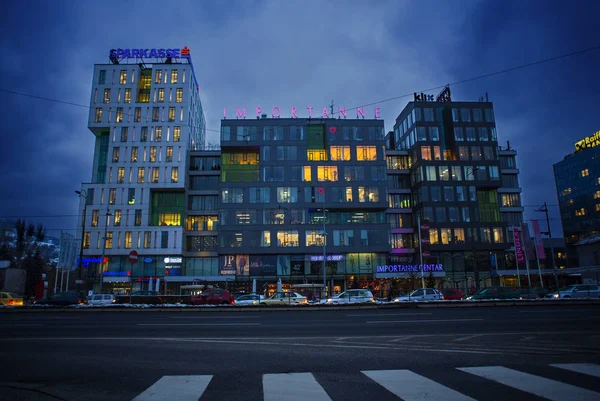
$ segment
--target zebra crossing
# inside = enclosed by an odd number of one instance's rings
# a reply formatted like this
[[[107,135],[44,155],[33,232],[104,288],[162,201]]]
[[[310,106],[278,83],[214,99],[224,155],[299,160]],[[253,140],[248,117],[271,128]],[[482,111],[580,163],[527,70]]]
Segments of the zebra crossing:
[[[571,363],[569,364],[551,364],[546,367],[552,370],[584,376],[593,390],[546,377],[502,366],[459,367],[454,370],[466,373],[472,378],[482,378],[523,393],[523,400],[533,396],[552,401],[600,401],[599,385],[592,385],[596,378],[600,378],[600,365],[588,363]],[[485,401],[480,398],[476,398],[422,375],[406,369],[396,370],[364,370],[359,373],[367,378],[368,386],[382,386],[390,396],[383,399],[411,401],[441,400],[448,401]],[[319,375],[308,372],[263,374],[261,399],[265,401],[298,401],[302,400],[323,401],[335,401],[318,379]],[[192,401],[213,399],[205,393],[211,384],[214,375],[183,375],[181,376],[164,376],[136,397],[132,401],[158,401],[167,400]],[[251,396],[242,388],[238,399],[259,399]],[[498,399],[499,393],[491,394],[491,398]]]

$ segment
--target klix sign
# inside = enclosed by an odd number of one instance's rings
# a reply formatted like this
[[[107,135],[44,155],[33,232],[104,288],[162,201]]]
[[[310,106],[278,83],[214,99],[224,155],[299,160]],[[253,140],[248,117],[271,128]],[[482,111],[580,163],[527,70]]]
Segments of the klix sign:
[[[305,114],[308,114],[308,118],[335,118],[332,108],[324,107],[319,115],[319,109],[312,106],[307,106]],[[268,108],[264,110],[261,106],[257,106],[255,110],[255,117],[260,118],[267,115],[269,111],[272,118],[282,118],[282,109],[278,106],[274,106],[269,110]],[[241,108],[237,107],[235,113],[235,119],[245,119],[249,113],[247,113],[246,108]],[[338,107],[338,118],[346,119],[349,112],[346,107]],[[356,107],[356,118],[365,118],[366,114],[365,107]],[[288,115],[291,118],[299,118],[298,114],[300,111],[296,106],[292,106]],[[374,107],[373,112],[374,119],[380,119],[380,107]],[[223,108],[223,119],[227,119],[227,108]]]

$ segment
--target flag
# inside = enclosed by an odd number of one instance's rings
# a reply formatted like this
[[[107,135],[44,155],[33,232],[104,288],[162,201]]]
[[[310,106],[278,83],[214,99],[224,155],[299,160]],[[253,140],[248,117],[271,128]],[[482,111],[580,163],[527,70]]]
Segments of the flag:
[[[533,229],[536,248],[536,251],[539,259],[545,259],[545,255],[542,237],[541,238],[541,233],[539,225],[538,220],[532,220],[532,225]]]
[[[522,222],[522,240],[526,254],[527,260],[531,261],[535,259],[534,250],[534,244],[531,237],[528,224],[524,222],[523,224]]]
[[[523,245],[522,242],[520,229],[517,227],[513,227],[513,231],[514,243],[517,261],[517,263],[521,263],[525,262],[525,257],[523,249]]]

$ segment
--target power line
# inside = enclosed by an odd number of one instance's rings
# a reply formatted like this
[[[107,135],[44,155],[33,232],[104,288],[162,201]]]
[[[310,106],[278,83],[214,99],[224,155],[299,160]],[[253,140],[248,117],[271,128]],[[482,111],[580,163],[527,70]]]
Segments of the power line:
[[[596,45],[585,49],[547,58],[524,64],[481,75],[426,89],[412,92],[390,98],[353,107],[346,110],[354,110],[360,108],[388,102],[411,96],[416,92],[423,93],[441,89],[447,86],[454,86],[510,72],[567,58],[600,49],[600,45]],[[86,108],[91,110],[94,107],[86,105],[40,96],[0,88],[0,92],[8,93],[46,101]],[[220,129],[205,128],[204,130],[221,133]],[[333,114],[339,114],[339,111],[332,114],[331,118],[314,118],[317,119],[329,120],[333,118]],[[131,117],[131,113],[127,113],[126,116]],[[182,126],[193,127],[188,124]],[[294,125],[294,123],[288,125]]]

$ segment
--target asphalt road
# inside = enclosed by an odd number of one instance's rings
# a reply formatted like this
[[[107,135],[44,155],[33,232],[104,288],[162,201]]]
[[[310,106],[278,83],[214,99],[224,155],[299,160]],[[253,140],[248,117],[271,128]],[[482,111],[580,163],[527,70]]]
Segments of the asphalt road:
[[[600,306],[560,305],[559,306],[467,308],[254,312],[90,312],[0,313],[0,400],[132,400],[139,396],[138,400],[362,400],[543,400],[600,400]]]

